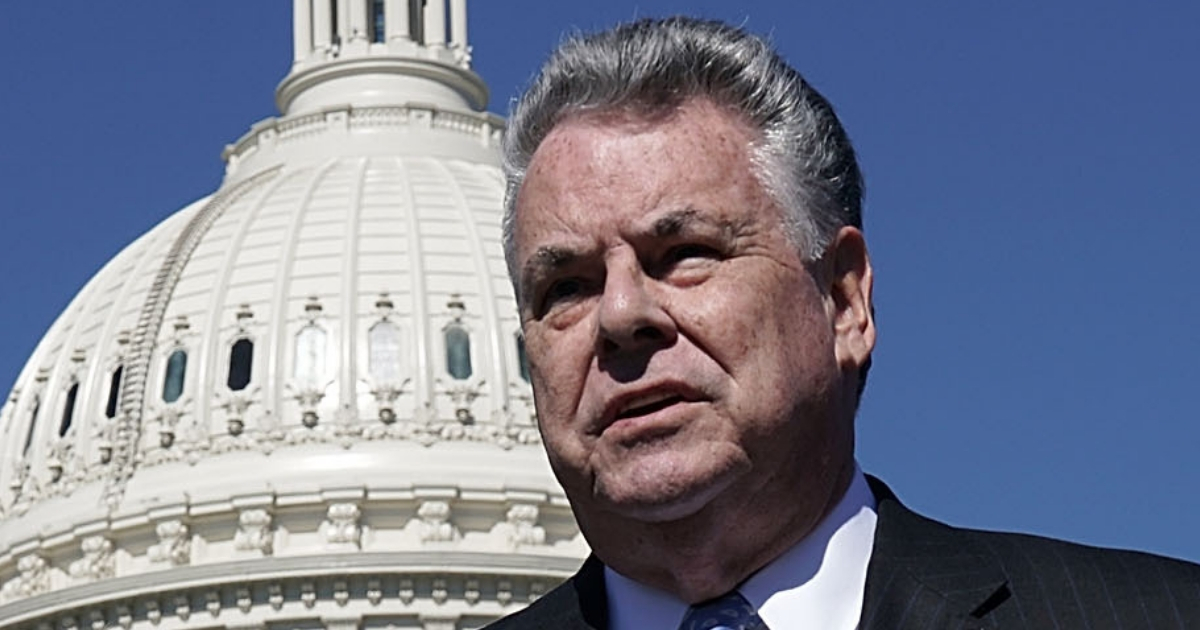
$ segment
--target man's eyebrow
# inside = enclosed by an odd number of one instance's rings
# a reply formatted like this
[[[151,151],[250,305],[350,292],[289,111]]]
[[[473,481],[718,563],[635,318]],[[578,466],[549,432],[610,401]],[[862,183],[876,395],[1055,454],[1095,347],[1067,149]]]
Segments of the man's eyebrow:
[[[736,233],[736,225],[730,221],[717,219],[707,216],[696,209],[690,207],[685,209],[670,211],[655,220],[652,225],[652,232],[656,238],[664,238],[679,235],[698,227],[709,228],[715,228],[726,234]]]
[[[569,265],[579,258],[579,252],[565,247],[547,245],[538,248],[523,265],[521,275],[523,285],[527,285],[539,276]]]

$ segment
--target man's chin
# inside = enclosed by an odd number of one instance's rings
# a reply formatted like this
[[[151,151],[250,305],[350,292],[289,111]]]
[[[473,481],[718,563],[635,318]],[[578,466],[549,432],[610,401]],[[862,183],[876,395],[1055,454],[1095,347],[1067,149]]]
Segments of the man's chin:
[[[666,478],[657,479],[658,483],[648,484],[605,484],[599,481],[594,490],[599,503],[622,518],[650,523],[666,523],[686,519],[700,512],[733,483],[733,475],[723,475],[715,478],[684,483],[672,482]]]

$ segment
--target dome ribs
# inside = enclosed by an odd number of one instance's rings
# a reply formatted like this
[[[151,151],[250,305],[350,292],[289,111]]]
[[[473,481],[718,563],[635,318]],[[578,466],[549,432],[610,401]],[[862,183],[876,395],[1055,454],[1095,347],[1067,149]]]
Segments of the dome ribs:
[[[262,188],[253,204],[246,212],[234,233],[234,241],[228,244],[220,269],[222,273],[210,294],[206,309],[209,314],[203,335],[205,345],[199,354],[198,379],[200,392],[217,392],[218,375],[223,364],[218,359],[221,355],[219,348],[224,341],[222,335],[223,309],[228,301],[228,294],[235,274],[237,258],[244,249],[248,231],[264,210],[269,201],[278,190],[296,177],[297,171],[290,171]],[[196,397],[196,414],[198,418],[209,420],[212,401],[206,394]]]
[[[358,302],[360,231],[364,191],[367,173],[370,160],[364,157],[358,159],[354,167],[354,184],[351,188],[345,227],[345,240],[341,274],[341,316],[343,324],[340,328],[338,376],[340,381],[339,394],[341,398],[339,408],[357,421],[360,417],[358,406],[358,391],[356,375],[358,368],[357,346],[359,334]]]
[[[411,287],[413,328],[416,340],[415,401],[417,420],[432,421],[431,413],[434,399],[432,367],[429,363],[430,334],[429,309],[423,248],[420,236],[420,221],[417,211],[417,204],[407,163],[404,158],[396,158],[398,168],[396,172],[406,199],[404,211],[408,220],[406,234],[408,240]]]
[[[289,371],[287,367],[289,340],[293,332],[289,327],[288,307],[290,298],[296,297],[292,284],[294,272],[306,213],[310,212],[316,196],[322,185],[340,163],[336,158],[324,162],[315,168],[296,206],[292,211],[281,239],[282,250],[273,285],[270,310],[267,316],[270,320],[270,338],[267,351],[268,358],[264,399],[283,420],[282,415],[287,399]]]
[[[462,180],[468,176],[464,168],[453,168],[445,161],[434,162],[447,183],[447,189],[453,196],[460,211],[462,223],[469,242],[478,245],[471,248],[472,261],[475,267],[475,276],[479,278],[480,304],[485,325],[481,327],[489,352],[490,374],[485,378],[494,383],[489,398],[493,405],[490,418],[507,431],[507,418],[509,393],[506,385],[508,380],[501,339],[501,322],[496,310],[497,297],[492,282],[492,273],[482,246],[483,236],[475,216],[475,210],[464,191]]]
[[[126,485],[136,466],[136,454],[141,435],[143,414],[151,359],[173,289],[190,257],[204,235],[224,210],[246,191],[262,181],[275,177],[281,169],[273,167],[214,195],[212,199],[192,217],[171,246],[150,287],[132,335],[130,352],[126,364],[115,426],[112,462],[112,467],[104,488],[103,501],[114,510],[119,503]]]

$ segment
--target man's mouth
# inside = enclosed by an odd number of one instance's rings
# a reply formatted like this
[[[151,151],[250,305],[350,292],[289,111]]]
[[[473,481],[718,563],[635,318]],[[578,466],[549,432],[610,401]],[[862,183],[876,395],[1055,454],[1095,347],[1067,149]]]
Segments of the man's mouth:
[[[617,419],[623,419],[647,415],[684,401],[683,397],[674,393],[663,392],[639,397],[629,401],[617,415]]]

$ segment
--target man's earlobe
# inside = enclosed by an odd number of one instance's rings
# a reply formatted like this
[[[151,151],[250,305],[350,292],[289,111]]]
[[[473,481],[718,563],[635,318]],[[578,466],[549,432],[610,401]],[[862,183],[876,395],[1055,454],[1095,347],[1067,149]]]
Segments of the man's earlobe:
[[[872,305],[873,271],[863,234],[859,229],[849,226],[845,226],[840,229],[827,253],[830,274],[828,287],[832,310],[830,314],[835,336],[837,362],[843,368],[860,368],[869,358],[874,346],[876,333]]]

